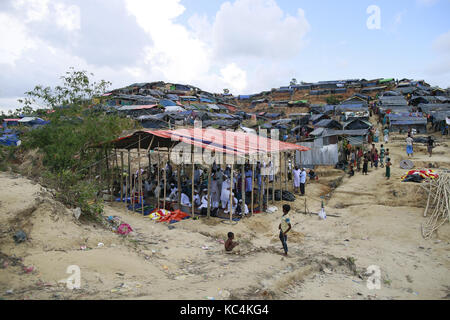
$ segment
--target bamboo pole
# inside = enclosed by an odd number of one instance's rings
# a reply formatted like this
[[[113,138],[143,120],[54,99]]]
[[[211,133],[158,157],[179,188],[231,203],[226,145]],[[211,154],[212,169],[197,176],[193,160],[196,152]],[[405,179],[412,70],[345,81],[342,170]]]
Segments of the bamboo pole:
[[[243,205],[242,203],[241,208],[242,212],[244,212],[244,210],[246,202],[246,177],[245,168],[245,164],[243,164],[241,170],[241,185],[242,199]]]
[[[132,171],[133,171],[132,168],[131,157],[130,160],[130,201],[133,213],[135,211],[134,208],[134,195],[135,182],[133,178]]]
[[[284,154],[284,180],[285,188],[284,188],[287,192],[288,190],[288,174],[287,161],[286,154]]]
[[[251,177],[252,181],[251,186],[252,184],[251,195],[251,215],[253,215],[254,211],[254,182],[255,168],[255,164],[253,163],[251,164],[252,168],[252,175]]]
[[[111,195],[111,184],[110,173],[109,160],[108,151],[109,150],[105,149],[105,153],[106,171],[106,176],[108,187],[109,194]]]
[[[164,168],[164,175],[163,179],[164,183],[163,198],[164,196],[163,203],[163,208],[166,209],[166,205],[167,191],[167,172],[166,168],[168,163],[167,162]]]
[[[129,150],[128,151],[128,165],[127,172],[128,174],[126,180],[126,199],[125,203],[127,204],[128,203],[127,200],[129,196],[130,198],[130,204],[131,202],[131,186],[130,182],[131,172],[131,156]]]
[[[144,196],[142,184],[142,180],[141,163],[141,155],[140,151],[141,147],[141,135],[139,135],[138,154],[138,164],[139,190],[139,198],[141,202],[141,212],[143,216],[144,214],[144,204],[143,206],[144,200]]]
[[[262,173],[262,169],[260,165],[259,172],[259,178],[261,182],[260,186],[259,187],[259,192],[258,203],[261,213],[263,210],[263,199],[265,190],[264,185],[264,183]]]
[[[194,154],[192,154],[192,164],[191,181],[191,190],[192,200],[194,197],[194,175],[195,167],[194,158]],[[194,206],[192,206],[191,215],[192,213],[192,218],[196,217],[195,216],[195,210]],[[208,201],[209,203],[209,198]]]
[[[274,204],[275,198],[275,171],[274,167],[275,165],[272,161],[272,168],[270,168],[270,172],[272,175],[272,204]]]
[[[177,179],[178,197],[178,203],[181,211],[181,166],[179,165],[177,165]]]
[[[208,220],[210,218],[211,206],[211,178],[212,180],[211,173],[211,166],[208,166],[208,191],[207,198],[208,196],[207,212],[207,216]]]
[[[119,179],[118,172],[117,172],[119,168],[118,159],[117,149],[116,148],[114,149],[115,155],[115,163],[114,178],[114,182],[115,182],[119,183],[118,180]],[[113,184],[113,189],[114,187],[114,183]],[[115,198],[115,195],[114,196]]]
[[[280,201],[282,201],[282,191],[283,193],[282,186],[282,177],[283,173],[282,168],[282,161],[283,153],[280,153],[280,163],[279,170],[280,172],[279,177],[280,193]]]
[[[120,187],[121,201],[122,203],[124,199],[123,198],[124,194],[123,193],[123,172],[124,166],[123,151],[120,152],[121,161],[121,165],[120,180]]]
[[[269,181],[269,177],[266,173],[265,177],[265,181],[266,193],[267,193],[266,196],[266,204],[268,207],[269,199],[269,186],[270,188]],[[267,174],[267,171],[266,172]]]
[[[160,159],[159,146],[159,142],[158,144],[158,155],[157,172],[157,184],[158,182],[157,188],[160,188]],[[159,189],[157,200],[157,205],[158,211],[160,208],[160,198],[161,190]]]
[[[233,202],[232,203],[233,198],[233,194],[232,196],[233,190],[233,184],[234,180],[233,175],[233,164],[231,164],[230,175],[230,195],[229,206],[230,222],[232,222]]]

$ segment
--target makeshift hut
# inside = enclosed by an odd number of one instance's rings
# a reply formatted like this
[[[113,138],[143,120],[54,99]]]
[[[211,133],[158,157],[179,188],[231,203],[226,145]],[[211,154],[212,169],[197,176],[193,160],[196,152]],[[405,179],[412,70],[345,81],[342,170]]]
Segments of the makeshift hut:
[[[133,134],[95,146],[97,148],[109,147],[114,149],[114,154],[110,155],[105,150],[105,165],[97,163],[90,171],[90,177],[97,176],[95,169],[101,167],[107,168],[106,174],[102,175],[100,170],[100,177],[108,186],[108,192],[114,197],[114,181],[121,186],[128,186],[119,190],[118,201],[130,203],[133,211],[137,209],[144,215],[145,211],[144,207],[148,205],[143,184],[144,172],[150,172],[152,167],[157,167],[155,180],[159,186],[163,180],[163,188],[155,200],[155,208],[167,209],[166,205],[169,201],[177,203],[181,207],[181,193],[179,192],[176,200],[167,198],[167,173],[169,162],[176,166],[178,190],[181,190],[182,171],[189,179],[191,200],[194,200],[194,180],[195,163],[200,163],[207,167],[207,199],[211,199],[211,185],[212,167],[216,165],[222,166],[226,157],[230,177],[235,177],[236,164],[240,164],[242,181],[244,181],[244,164],[250,165],[252,186],[249,212],[254,213],[256,201],[261,209],[263,202],[263,195],[269,195],[269,186],[268,174],[264,174],[261,178],[264,182],[256,194],[255,170],[257,165],[261,164],[265,156],[270,155],[275,166],[281,169],[284,162],[284,170],[279,170],[277,178],[271,181],[273,191],[276,183],[281,192],[287,190],[286,153],[294,151],[307,151],[309,148],[243,132],[237,132],[212,129],[190,128],[191,129],[137,131]],[[233,192],[237,192],[235,185],[231,183],[230,190],[230,203],[232,203]],[[207,217],[211,216],[211,201],[207,201]],[[190,207],[191,218],[195,216],[195,204]],[[233,206],[229,212],[230,224],[233,219]],[[125,154],[128,159],[127,163],[128,169],[124,166]],[[152,162],[152,155],[157,157],[156,163]],[[134,163],[131,159],[132,155],[138,159]],[[272,201],[276,192],[272,192]],[[276,171],[271,171],[272,177]],[[243,198],[245,204],[245,192]]]

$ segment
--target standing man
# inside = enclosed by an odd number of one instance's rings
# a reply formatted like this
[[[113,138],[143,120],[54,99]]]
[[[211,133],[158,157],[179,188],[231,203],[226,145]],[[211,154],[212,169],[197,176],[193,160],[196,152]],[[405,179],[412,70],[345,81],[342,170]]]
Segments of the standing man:
[[[432,157],[432,151],[434,142],[431,136],[429,136],[427,142],[427,149],[430,157]]]
[[[408,137],[406,139],[406,150],[408,157],[413,156],[413,140],[410,133],[408,133]]]
[[[357,170],[358,172],[361,171],[361,160],[363,157],[363,152],[361,148],[359,146],[357,149],[357,153],[356,157],[357,161]]]
[[[291,230],[291,226],[290,219],[288,215],[291,208],[289,205],[285,204],[284,206],[283,204],[283,215],[281,218],[281,222],[279,226],[279,228],[280,232],[279,237],[282,243],[283,247],[285,253],[284,254],[286,257],[288,255],[287,238],[287,233]]]
[[[302,170],[300,176],[300,191],[302,196],[306,195],[305,194],[305,190],[306,176],[307,176],[305,168],[302,168]]]
[[[299,166],[295,166],[295,168],[293,172],[294,182],[294,193],[298,193],[298,189],[300,188],[300,183],[301,177],[300,179],[301,174],[301,170],[297,167]]]
[[[372,144],[372,148],[370,152],[370,156],[371,168],[373,167],[374,163],[375,148],[375,144]]]

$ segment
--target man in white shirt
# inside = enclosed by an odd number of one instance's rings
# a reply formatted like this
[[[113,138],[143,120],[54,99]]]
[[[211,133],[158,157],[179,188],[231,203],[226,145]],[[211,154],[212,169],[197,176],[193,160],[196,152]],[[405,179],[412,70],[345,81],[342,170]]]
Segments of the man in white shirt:
[[[231,182],[229,178],[227,177],[225,181],[222,184],[221,196],[220,198],[222,205],[222,209],[226,209],[228,205],[230,194]]]
[[[298,193],[298,189],[300,188],[301,176],[301,171],[296,165],[295,168],[293,172],[294,180],[294,193]]]
[[[178,193],[177,192],[178,190],[176,186],[172,183],[171,186],[171,190],[169,195],[169,199],[172,201],[175,201],[177,198]]]
[[[307,176],[305,168],[302,168],[302,170],[300,176],[300,191],[302,196],[306,195],[305,194],[305,191],[306,177]]]
[[[239,199],[239,204],[236,209],[236,214],[237,214],[241,216],[243,215],[247,216],[249,214],[249,210],[247,204],[243,203],[242,198],[240,201]]]
[[[183,192],[181,194],[181,205],[190,207],[191,205],[189,197]]]
[[[201,204],[201,199],[199,195],[198,190],[194,190],[194,202],[195,206],[199,207]]]

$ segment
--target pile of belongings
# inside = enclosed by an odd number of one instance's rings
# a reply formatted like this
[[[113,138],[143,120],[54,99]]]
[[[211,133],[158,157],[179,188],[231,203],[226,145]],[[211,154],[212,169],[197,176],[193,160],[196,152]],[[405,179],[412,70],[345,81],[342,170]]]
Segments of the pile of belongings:
[[[284,190],[283,189],[282,196],[282,200],[280,196],[281,195],[281,191],[279,190],[275,190],[275,194],[274,197],[275,201],[281,201],[281,200],[285,201],[294,202],[295,200],[295,195],[291,192]],[[269,189],[269,199],[271,199],[272,191],[272,189]]]
[[[108,221],[109,226],[112,230],[113,231],[118,233],[122,235],[126,235],[133,231],[133,230],[129,224],[122,222],[120,218],[116,216],[110,216],[106,218],[107,223]]]
[[[163,209],[155,209],[148,217],[153,220],[160,222],[164,222],[173,223],[186,219],[190,217],[191,216],[186,213],[179,210],[171,211]]]
[[[438,174],[436,174],[434,170],[428,169],[423,169],[421,170],[412,170],[408,171],[405,175],[401,177],[402,182],[417,182],[419,183],[429,178],[434,179],[438,178]]]
[[[170,212],[169,210],[161,209],[154,209],[147,217],[153,220],[158,221],[163,217],[170,214]]]

